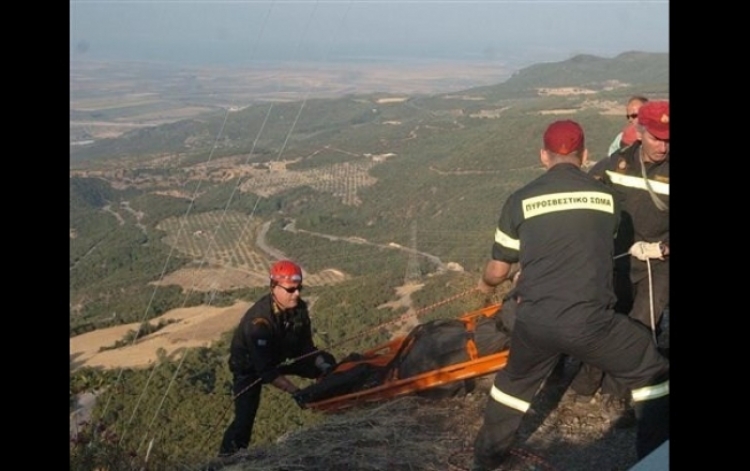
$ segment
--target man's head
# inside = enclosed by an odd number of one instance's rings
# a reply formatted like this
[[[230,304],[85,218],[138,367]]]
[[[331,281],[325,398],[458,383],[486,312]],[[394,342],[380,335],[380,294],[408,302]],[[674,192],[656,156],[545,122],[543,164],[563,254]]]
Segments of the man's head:
[[[273,297],[279,306],[283,309],[290,309],[296,307],[302,290],[302,271],[300,267],[292,261],[286,260],[281,260],[272,265],[269,272],[270,286]]]
[[[573,163],[579,166],[585,162],[587,158],[587,151],[585,147],[585,138],[583,130],[579,124],[571,120],[562,120],[554,122],[548,126],[543,136],[543,147],[540,152],[541,160],[547,169],[558,163],[565,162]]]
[[[648,102],[648,98],[638,95],[630,97],[626,105],[626,118],[629,123],[637,123],[641,106]]]
[[[669,101],[650,101],[642,106],[639,112],[638,134],[642,144],[642,156],[645,162],[660,162],[667,158],[669,151],[669,138],[670,134],[669,129]]]

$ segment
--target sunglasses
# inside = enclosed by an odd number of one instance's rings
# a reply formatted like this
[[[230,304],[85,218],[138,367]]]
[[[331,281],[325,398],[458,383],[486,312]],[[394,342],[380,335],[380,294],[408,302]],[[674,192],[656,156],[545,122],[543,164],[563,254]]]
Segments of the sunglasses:
[[[631,114],[626,114],[626,119],[634,119],[638,117],[638,113],[635,113]]]
[[[278,284],[275,286],[279,287],[288,293],[291,294],[297,291],[301,292],[303,290],[303,286],[301,285],[294,287],[286,287],[282,285]]]

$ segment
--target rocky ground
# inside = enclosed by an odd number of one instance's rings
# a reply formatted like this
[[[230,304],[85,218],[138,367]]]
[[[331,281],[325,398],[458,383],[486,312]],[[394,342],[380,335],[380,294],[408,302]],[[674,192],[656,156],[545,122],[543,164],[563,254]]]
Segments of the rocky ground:
[[[289,435],[270,446],[256,447],[220,463],[209,463],[206,469],[220,469],[230,471],[462,471],[470,469],[473,441],[480,427],[493,375],[477,378],[470,393],[451,398],[437,399],[421,396],[407,396],[370,407],[329,416],[319,425]],[[535,399],[519,430],[519,439],[509,461],[499,469],[509,471],[627,471],[636,463],[634,427],[623,427],[618,414],[605,408],[599,395],[587,403],[577,401],[566,391],[580,363],[572,359],[564,359],[552,373]],[[71,364],[107,360],[79,343],[88,337],[71,338]],[[196,330],[204,319],[193,312],[196,308],[185,309],[183,323],[190,325],[191,339],[207,341],[206,335],[198,335]],[[662,327],[665,333],[659,338],[661,347],[669,348],[669,315],[667,311]],[[207,318],[216,320],[219,313],[242,312],[242,305],[218,310]],[[177,330],[170,337],[185,339],[185,331]],[[105,343],[112,342],[122,336],[116,332]],[[88,341],[83,344],[101,344],[102,339],[97,337],[98,342]],[[207,322],[215,328],[215,322]]]
[[[494,375],[478,378],[473,392],[457,397],[438,399],[416,396],[406,396],[381,404],[330,416],[320,424],[284,437],[272,446],[254,447],[222,462],[212,463],[205,469],[234,471],[469,471],[472,461],[473,441],[482,422],[482,417]],[[558,366],[539,393],[519,430],[519,439],[508,461],[497,470],[511,471],[626,471],[638,462],[635,452],[635,427],[618,424],[619,415],[608,411],[598,395],[587,403],[579,402],[566,390],[579,365],[577,361],[565,358]]]
[[[473,442],[482,423],[482,419],[494,375],[476,378],[474,389],[467,394],[449,398],[437,399],[421,396],[405,396],[385,403],[332,416],[321,424],[292,434],[267,447],[255,447],[223,462],[209,464],[209,468],[234,471],[469,471],[472,462]],[[509,459],[497,470],[504,471],[627,471],[638,462],[635,450],[635,428],[632,420],[623,420],[620,411],[606,407],[599,393],[588,402],[580,402],[568,388],[581,363],[576,360],[564,356],[538,393],[520,427],[517,441]],[[669,351],[669,316],[667,311],[662,327],[665,331],[659,339],[659,346]]]

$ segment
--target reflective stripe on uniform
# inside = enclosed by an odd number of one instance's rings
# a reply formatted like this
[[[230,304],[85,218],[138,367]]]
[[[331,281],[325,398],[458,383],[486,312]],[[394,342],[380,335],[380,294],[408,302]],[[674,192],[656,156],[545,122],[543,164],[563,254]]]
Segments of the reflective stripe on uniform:
[[[522,201],[522,206],[525,219],[553,212],[584,209],[602,211],[610,214],[614,214],[614,204],[612,195],[603,192],[589,191],[578,191],[574,192],[567,192],[548,194],[529,198]]]
[[[529,409],[530,403],[504,393],[498,389],[493,385],[490,391],[490,396],[495,400],[500,403],[509,407],[517,410],[524,413]]]
[[[656,385],[644,387],[632,390],[631,394],[634,402],[638,402],[643,401],[660,398],[669,395],[669,382],[668,380],[664,382]]]
[[[644,179],[640,176],[635,176],[625,175],[608,170],[606,172],[610,180],[615,184],[627,187],[648,191],[648,188]],[[656,194],[669,195],[669,183],[661,182],[649,179],[648,183]]]
[[[501,231],[497,228],[495,235],[495,242],[503,246],[517,251],[520,250],[520,242],[518,239],[514,239]]]

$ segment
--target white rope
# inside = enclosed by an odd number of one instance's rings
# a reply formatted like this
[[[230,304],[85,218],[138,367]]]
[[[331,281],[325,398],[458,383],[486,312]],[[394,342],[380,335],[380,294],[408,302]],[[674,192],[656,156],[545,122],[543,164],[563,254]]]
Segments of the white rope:
[[[145,323],[159,287],[159,283],[157,283],[153,290],[136,332],[131,343],[133,346],[139,339],[141,331]],[[187,217],[193,209],[195,201],[199,194],[199,189],[204,180],[200,180],[197,185],[184,216],[180,224],[177,237],[179,238],[180,233],[184,230]],[[172,246],[167,256],[160,275],[160,281],[164,279],[168,267],[173,254],[176,250],[176,246]],[[228,115],[228,109],[223,122],[208,158],[207,163],[211,160],[215,151],[219,137],[223,131]],[[105,416],[117,388],[114,387],[105,404],[102,415]],[[120,439],[121,443],[133,418],[140,402],[139,398],[130,420],[123,431]],[[115,381],[115,386],[121,381],[125,368],[124,366],[119,369],[118,375]],[[145,394],[145,385],[143,392]]]
[[[159,404],[138,448],[138,451],[144,443],[154,426],[157,417],[164,404],[169,391],[174,383],[176,377],[189,353],[187,349],[181,357],[177,368]],[[229,197],[219,224],[212,234],[207,251],[202,260],[200,265],[202,266],[208,261],[208,254],[214,246],[215,239],[223,220],[236,193],[241,186],[241,176]],[[302,101],[299,109],[283,143],[275,159],[280,161],[281,155],[285,152],[287,144],[295,129],[302,112],[308,100],[312,85],[310,85]],[[264,129],[274,105],[272,103],[266,114],[260,129],[255,139],[250,153],[248,156],[248,162],[252,157],[253,153],[260,136]],[[305,27],[298,43],[299,48],[317,9],[317,3],[308,18],[308,22]],[[244,234],[249,225],[257,207],[260,201],[263,197],[259,196],[247,221],[243,227],[241,232]],[[349,8],[342,19],[342,23],[348,14]],[[183,306],[187,301],[189,292],[183,302]],[[190,293],[195,287],[196,283],[190,288]],[[153,443],[153,437],[149,443]],[[238,242],[242,239],[239,237]]]
[[[656,325],[654,309],[653,288],[653,283],[650,259],[646,259],[647,270],[648,276],[649,300],[650,312],[650,324],[653,338],[655,342],[657,342],[656,329]],[[624,253],[620,254],[613,257],[615,260],[624,256],[630,255],[628,251]]]
[[[641,166],[641,173],[647,188],[649,194],[652,199],[655,206],[661,211],[668,211],[668,205],[659,198],[653,190],[646,173],[645,165],[642,153],[642,148],[639,148],[639,158]],[[652,335],[655,343],[657,342],[653,295],[653,285],[650,261],[648,258],[646,261],[648,273],[649,293],[650,316]]]
[[[654,310],[653,289],[652,274],[651,270],[650,259],[646,259],[648,275],[649,298],[650,312],[650,317],[652,336],[656,344],[657,341]]]
[[[120,443],[123,443],[125,436],[129,429],[158,365],[154,365],[147,381],[135,405],[130,417],[121,434]],[[177,235],[177,240],[185,228],[187,219],[194,207],[203,179],[201,179],[196,186],[187,209],[180,222]],[[211,161],[218,146],[220,138],[223,134],[229,115],[229,108],[227,108],[220,128],[216,136],[210,153],[207,159],[207,163]],[[133,340],[133,345],[137,340],[160,285],[157,283],[153,291]],[[160,275],[160,281],[164,278],[171,259],[176,249],[176,245],[172,245]],[[164,394],[160,403],[154,413],[154,417],[157,416],[163,405],[170,388],[169,386]],[[172,378],[170,387],[175,378],[187,356],[187,351],[181,357],[180,363]],[[191,287],[186,294],[182,304],[183,308],[185,306],[190,294],[198,283],[194,281]],[[139,450],[147,438],[155,419],[152,420],[137,450]],[[115,386],[121,379],[125,368],[121,367],[115,382]],[[260,32],[264,31],[271,10],[269,8]],[[108,397],[107,402],[104,407],[104,412],[108,410],[113,394]],[[209,251],[216,235],[218,228],[214,232],[209,247]],[[148,453],[150,453],[154,438],[150,440]],[[205,255],[200,266],[206,263]],[[257,141],[257,137],[252,148],[253,150]],[[229,198],[230,203],[235,192]],[[225,206],[224,213],[228,210]]]

